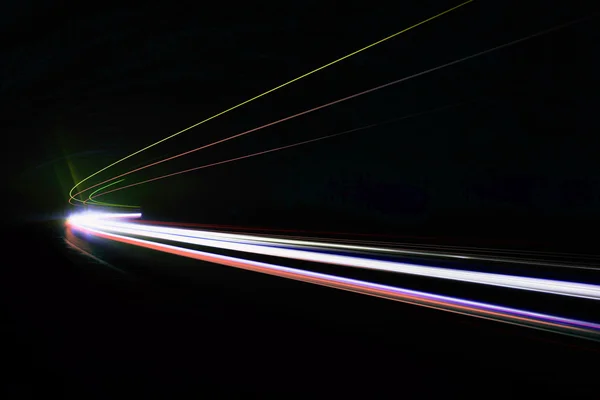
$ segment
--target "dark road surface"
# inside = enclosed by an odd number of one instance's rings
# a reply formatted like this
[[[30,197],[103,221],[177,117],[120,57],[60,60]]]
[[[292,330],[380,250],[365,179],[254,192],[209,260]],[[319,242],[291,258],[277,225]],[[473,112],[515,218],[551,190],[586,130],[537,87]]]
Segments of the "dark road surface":
[[[498,395],[571,397],[594,393],[597,383],[600,348],[597,343],[448,313],[166,255],[118,244],[107,244],[102,258],[123,271],[112,269],[68,248],[56,223],[13,227],[4,249],[2,286],[3,378],[4,398],[111,398],[125,396],[132,398],[182,398],[205,394],[217,399],[238,395],[274,395],[284,399],[296,394],[314,397],[362,396],[368,398],[427,398],[445,396],[485,398]]]

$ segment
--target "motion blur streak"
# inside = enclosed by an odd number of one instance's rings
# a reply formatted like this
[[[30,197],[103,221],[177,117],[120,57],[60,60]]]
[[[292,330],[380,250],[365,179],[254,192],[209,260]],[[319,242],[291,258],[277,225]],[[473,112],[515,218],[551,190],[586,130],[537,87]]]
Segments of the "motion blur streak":
[[[68,224],[82,224],[88,222],[99,221],[109,219],[134,219],[141,218],[142,214],[140,213],[115,213],[97,212],[87,211],[85,212],[75,213],[68,218],[67,221]]]
[[[553,27],[501,45],[440,65],[411,75],[349,96],[327,103],[299,113],[261,126],[214,142],[143,166],[129,171],[111,178],[73,194],[69,200],[72,205],[71,199],[87,191],[105,183],[130,174],[201,150],[227,141],[292,119],[348,100],[391,86],[449,67],[454,65],[522,42],[576,24],[592,17],[586,17]],[[158,178],[164,178],[192,171],[207,167],[201,166],[176,173],[165,175]],[[136,186],[138,184],[132,184],[123,187],[111,190],[113,192],[125,188]],[[139,184],[150,182],[159,179],[150,179]],[[104,192],[95,196],[98,197],[109,192]],[[217,165],[219,162],[211,165]]]
[[[478,302],[395,287],[332,275],[292,268],[261,262],[204,252],[106,232],[98,229],[91,228],[79,223],[80,219],[69,219],[67,226],[99,237],[163,252],[209,262],[311,283],[402,302],[467,315],[575,336],[599,341],[600,324],[582,321]]]
[[[358,257],[324,253],[313,251],[274,247],[266,245],[251,244],[238,241],[234,235],[227,236],[225,240],[211,232],[196,231],[130,223],[113,223],[98,218],[77,221],[80,226],[114,233],[139,236],[176,242],[242,252],[350,267],[422,276],[427,277],[503,287],[597,300],[600,300],[600,286],[588,284],[527,277],[426,266]]]
[[[143,148],[125,157],[120,159],[90,175],[77,183],[69,192],[70,200],[82,201],[74,197],[73,192],[76,187],[96,175],[121,162],[142,152],[179,135],[180,134],[242,106],[295,82],[335,64],[375,46],[424,24],[438,18],[467,4],[475,0],[467,0],[467,1],[437,14],[413,25],[353,52],[324,65],[263,93],[201,121],[193,125],[171,135]]]
[[[551,262],[531,257],[543,255],[559,255],[563,253],[546,253],[513,251],[507,255],[508,250],[493,249],[493,254],[481,254],[482,251],[492,252],[491,249],[485,249],[469,247],[420,245],[401,243],[379,242],[329,238],[325,239],[313,237],[271,235],[265,236],[235,233],[217,232],[208,230],[183,230],[177,227],[181,234],[194,237],[195,232],[200,232],[207,237],[214,237],[220,239],[247,243],[268,244],[272,246],[291,246],[295,248],[322,249],[336,249],[353,252],[368,252],[385,253],[401,255],[436,257],[451,259],[484,261],[488,262],[544,266],[556,268],[598,270],[599,267]],[[143,220],[140,224],[165,224],[170,225],[170,223]],[[219,227],[210,226],[215,230]],[[172,225],[186,225],[173,223]],[[396,246],[394,247],[380,247],[382,246]],[[524,259],[523,255],[530,257]]]

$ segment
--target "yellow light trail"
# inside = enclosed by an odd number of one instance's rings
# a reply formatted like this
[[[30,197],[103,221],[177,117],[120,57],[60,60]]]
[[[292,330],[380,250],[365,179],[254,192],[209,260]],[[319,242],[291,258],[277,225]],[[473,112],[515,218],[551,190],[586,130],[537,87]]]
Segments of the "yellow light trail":
[[[187,131],[213,119],[262,97],[284,87],[315,73],[344,60],[406,32],[426,23],[436,19],[461,7],[475,0],[469,0],[437,14],[413,25],[353,52],[291,80],[223,111],[175,133],[126,156],[99,170],[80,181],[76,185],[72,187],[69,193],[69,202],[73,200],[84,203],[84,201],[75,198],[73,195],[74,190],[80,185],[91,178],[121,162],[132,157],[157,145],[175,137]]]

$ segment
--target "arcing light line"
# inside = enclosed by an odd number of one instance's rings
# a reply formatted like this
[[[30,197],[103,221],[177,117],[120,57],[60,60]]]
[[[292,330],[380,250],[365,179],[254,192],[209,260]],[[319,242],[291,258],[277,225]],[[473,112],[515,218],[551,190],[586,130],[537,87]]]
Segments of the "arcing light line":
[[[197,232],[195,237],[173,233],[173,228],[105,221],[97,219],[80,222],[83,226],[110,232],[121,234],[133,235],[176,242],[242,252],[314,262],[338,265],[342,266],[413,275],[509,288],[597,300],[600,300],[600,286],[573,282],[481,272],[425,266],[400,262],[387,261],[351,256],[324,253],[313,251],[293,249],[226,241],[205,235],[201,232]]]
[[[92,186],[73,195],[76,196],[99,185],[161,163],[175,159],[212,146],[247,134],[313,112],[357,97],[391,86],[407,81],[411,79],[431,73],[474,58],[517,44],[522,42],[572,25],[589,18],[586,17],[550,28],[507,43],[449,62],[391,82],[351,95],[313,108],[285,118],[267,124],[197,148],[154,162],[104,181],[98,184]],[[195,169],[189,169],[180,173],[190,172]],[[173,176],[172,174],[164,177]],[[153,181],[149,180],[143,183]]]
[[[126,205],[100,202],[92,199],[92,196],[98,192],[108,187],[112,186],[116,184],[124,181],[126,179],[120,179],[122,180],[115,181],[100,188],[91,193],[86,201],[84,201],[84,205],[86,205],[88,201],[89,202],[90,202],[97,205],[106,206],[116,207],[133,208],[141,208],[138,206]]]
[[[322,66],[258,95],[210,117],[145,147],[127,156],[120,159],[90,175],[75,185],[69,192],[70,200],[73,199],[80,202],[82,201],[75,198],[73,192],[76,187],[96,175],[123,161],[155,146],[179,135],[180,134],[242,106],[284,87],[335,64],[375,46],[433,20],[461,7],[473,1],[474,0],[468,0],[460,4],[444,11],[402,30],[373,43]]]
[[[84,203],[85,204],[89,201],[94,202],[91,197],[98,192],[104,188],[109,187],[116,184],[121,182],[125,180],[126,179],[120,179],[120,180],[110,183],[96,190],[89,195],[88,198]]]
[[[89,187],[75,194],[77,196],[85,192],[114,179],[120,178],[139,171],[195,152],[242,136],[295,118],[336,104],[362,95],[378,89],[377,87],[364,92],[359,93],[328,103],[316,107],[252,129],[208,144],[161,160],[151,163],[124,173]],[[269,152],[278,150],[329,138],[357,131],[406,119],[419,116],[427,113],[434,112],[458,105],[458,104],[445,106],[431,110],[413,114],[394,119],[377,124],[373,124],[336,134],[326,136],[319,138],[297,143],[293,145],[285,146],[267,151],[254,154],[255,155],[264,154]],[[237,159],[248,158],[242,157]],[[118,188],[119,190],[126,187]],[[194,170],[192,169],[187,172]]]
[[[76,223],[70,223],[71,227],[103,238],[167,253],[204,261],[262,273],[339,289],[436,309],[532,328],[575,336],[593,340],[599,340],[600,324],[527,311],[457,298],[378,284],[365,281],[309,271],[272,264],[199,251],[110,233],[80,225]]]
[[[236,161],[290,148],[323,140],[332,138],[351,133],[376,127],[431,113],[441,111],[445,109],[459,105],[458,103],[454,105],[449,105],[426,111],[412,114],[379,123],[376,123],[334,134],[324,136],[266,150],[209,164],[180,171],[164,175],[117,188],[91,196],[90,198],[100,197],[110,193],[162,179],[202,169]]]

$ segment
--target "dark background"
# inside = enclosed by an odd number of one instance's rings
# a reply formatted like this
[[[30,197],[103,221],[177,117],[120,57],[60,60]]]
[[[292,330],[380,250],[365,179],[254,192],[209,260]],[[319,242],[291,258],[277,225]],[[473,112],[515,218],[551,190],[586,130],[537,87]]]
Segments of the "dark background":
[[[216,269],[204,276],[206,294],[197,299],[198,288],[151,278],[133,283],[80,268],[86,261],[66,257],[56,219],[69,213],[67,193],[74,183],[117,159],[214,114],[452,6],[456,2],[442,1],[257,4],[148,4],[137,7],[82,3],[20,1],[6,4],[0,15],[0,87],[6,219],[16,224],[7,225],[4,293],[8,380],[15,398],[41,393],[72,393],[86,399],[107,389],[111,396],[123,385],[132,390],[192,391],[203,388],[317,392],[313,382],[364,393],[411,393],[424,396],[442,390],[483,393],[504,389],[515,396],[523,385],[534,392],[552,382],[573,390],[590,386],[593,370],[584,366],[593,352],[587,347],[541,334],[422,311],[376,299],[244,275],[268,290],[264,296],[241,297],[245,285],[226,283],[240,276]],[[595,231],[600,221],[597,134],[598,77],[599,63],[597,18],[255,133],[128,177],[126,183],[448,105],[449,109],[289,150],[212,168],[105,196],[98,200],[139,204],[148,219],[261,227],[342,231],[417,238],[440,244],[468,244],[597,252]],[[591,5],[574,1],[478,1],[180,135],[105,172],[102,180],[132,168],[540,31],[596,12]],[[142,254],[139,271],[156,256]]]
[[[98,200],[141,205],[147,217],[193,222],[319,229],[338,227],[359,232],[452,237],[481,237],[564,242],[567,238],[585,239],[598,222],[599,187],[595,139],[598,123],[594,111],[598,101],[598,31],[593,18],[564,29],[243,137],[128,177],[124,184],[155,176],[448,105],[449,109],[289,150],[211,168],[105,196]],[[16,215],[64,212],[67,192],[75,181],[138,149],[275,86],[454,5],[449,1],[390,4],[352,2],[339,7],[316,2],[304,2],[300,5],[188,6],[101,7],[13,4],[12,12],[3,13],[2,36],[10,38],[2,52],[2,117],[9,169],[9,198]],[[475,2],[181,135],[103,173],[95,183],[139,165],[229,136],[295,113],[593,13],[593,9],[574,2]]]

